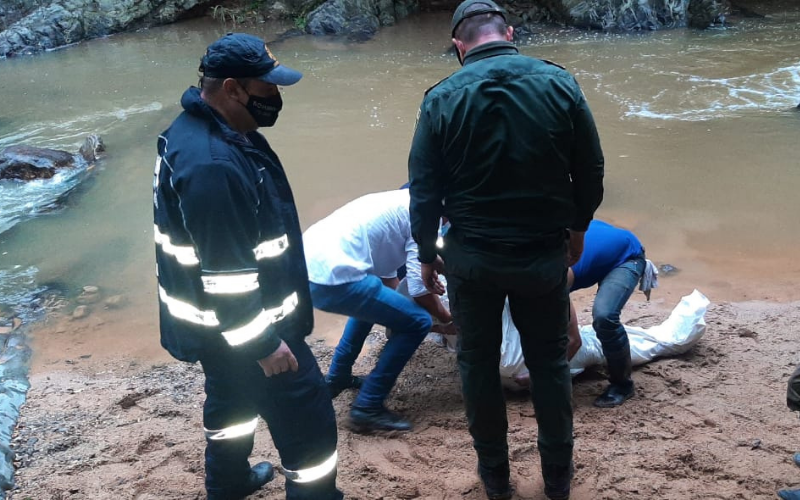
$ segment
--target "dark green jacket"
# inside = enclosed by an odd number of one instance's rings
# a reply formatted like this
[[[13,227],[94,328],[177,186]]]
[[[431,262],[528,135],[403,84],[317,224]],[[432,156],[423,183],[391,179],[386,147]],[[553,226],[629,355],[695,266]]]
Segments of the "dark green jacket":
[[[470,50],[465,57],[464,67],[426,92],[420,111],[409,159],[412,233],[419,246],[420,262],[434,261],[439,217],[445,214],[450,220],[454,234],[469,239],[525,248],[535,247],[538,240],[562,238],[566,229],[585,231],[603,197],[604,160],[594,121],[579,85],[568,71],[552,63],[521,55],[513,44],[506,42],[490,42]]]

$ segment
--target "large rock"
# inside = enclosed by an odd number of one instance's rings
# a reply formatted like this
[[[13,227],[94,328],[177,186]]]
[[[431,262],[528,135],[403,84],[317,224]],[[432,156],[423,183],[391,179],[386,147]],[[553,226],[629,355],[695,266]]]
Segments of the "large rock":
[[[161,24],[165,24],[196,15],[202,15],[204,8],[212,0],[56,0],[48,2],[25,0],[11,0],[13,6],[2,0],[1,19],[13,19],[23,13],[24,17],[10,24],[6,22],[2,26],[8,26],[0,34],[0,58],[23,54],[30,54],[59,47],[84,40],[129,30]],[[29,10],[30,4],[37,4],[37,8]]]
[[[545,6],[558,18],[568,24],[584,28],[617,31],[651,30],[689,26],[703,28],[711,26],[723,18],[730,8],[728,0],[538,0],[538,4]]]
[[[687,18],[689,27],[704,29],[715,25],[724,21],[725,16],[730,10],[730,3],[726,0],[691,0],[687,9]]]
[[[371,38],[381,26],[389,26],[418,9],[418,0],[327,0],[306,16],[306,32],[315,35],[344,35],[353,40],[362,41]]]
[[[62,169],[88,165],[96,160],[100,152],[104,151],[104,146],[100,137],[93,134],[87,137],[77,154],[70,153],[65,151],[22,145],[9,146],[0,152],[0,179],[12,179],[26,181],[36,179],[47,179],[53,177],[58,171]]]

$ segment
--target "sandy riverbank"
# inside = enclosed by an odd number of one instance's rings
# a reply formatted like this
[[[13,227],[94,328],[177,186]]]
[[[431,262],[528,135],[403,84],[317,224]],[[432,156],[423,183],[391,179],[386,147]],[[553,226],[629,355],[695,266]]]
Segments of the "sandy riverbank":
[[[740,499],[774,498],[774,490],[788,486],[800,487],[800,471],[791,462],[792,453],[800,449],[800,422],[784,407],[785,381],[797,361],[799,302],[719,302],[705,289],[713,303],[706,317],[708,331],[694,351],[678,358],[658,360],[635,371],[638,396],[620,409],[598,410],[590,404],[604,384],[600,371],[591,371],[574,379],[576,474],[573,499],[701,498]],[[28,401],[23,409],[15,440],[19,467],[13,499],[203,499],[202,437],[200,411],[202,404],[202,375],[199,368],[172,361],[161,351],[146,319],[125,318],[124,312],[99,311],[85,319],[71,321],[56,313],[35,330],[35,355]],[[340,486],[351,499],[485,499],[474,471],[475,460],[464,420],[454,355],[427,341],[406,368],[388,404],[413,418],[416,431],[395,439],[355,435],[342,425],[353,394],[344,393],[334,402],[340,419]],[[542,499],[534,413],[526,396],[510,395],[508,405],[513,477],[521,499]],[[644,327],[662,322],[682,295],[691,292],[678,281],[664,280],[649,304],[637,293],[623,314],[627,323]],[[323,367],[327,366],[341,320],[325,316],[310,341]],[[264,424],[259,428],[254,458],[277,460]],[[356,372],[368,372],[382,341],[377,333]],[[282,499],[281,477],[252,498]],[[590,292],[577,295],[581,323],[589,321]]]

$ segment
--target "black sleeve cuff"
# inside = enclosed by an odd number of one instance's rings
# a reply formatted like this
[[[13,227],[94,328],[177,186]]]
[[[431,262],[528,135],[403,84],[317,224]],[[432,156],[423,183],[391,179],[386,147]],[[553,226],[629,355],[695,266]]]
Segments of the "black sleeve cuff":
[[[574,222],[570,228],[570,230],[578,232],[586,232],[588,229],[590,223],[593,218],[591,217],[587,219],[582,219]]]
[[[420,247],[419,250],[419,259],[420,263],[424,264],[428,264],[433,263],[436,259],[438,255],[435,249],[424,249]]]
[[[267,357],[276,351],[282,341],[282,340],[273,330],[269,333],[268,333],[262,338],[257,341],[257,345],[253,346],[248,346],[247,343],[243,344],[242,348],[249,350],[251,350],[256,361]]]

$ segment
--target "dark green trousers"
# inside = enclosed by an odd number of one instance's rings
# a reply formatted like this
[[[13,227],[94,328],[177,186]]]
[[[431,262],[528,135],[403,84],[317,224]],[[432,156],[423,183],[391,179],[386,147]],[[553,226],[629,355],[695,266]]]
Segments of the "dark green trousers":
[[[484,467],[495,468],[508,462],[507,421],[505,401],[499,373],[500,351],[502,336],[502,312],[507,297],[513,321],[520,333],[522,350],[531,376],[531,392],[538,425],[538,444],[543,464],[568,465],[572,457],[573,433],[571,396],[572,384],[566,356],[568,313],[568,293],[566,286],[565,247],[541,251],[540,255],[512,256],[493,255],[461,246],[451,240],[446,245],[445,263],[450,306],[459,334],[458,362],[469,428],[480,464]]]

